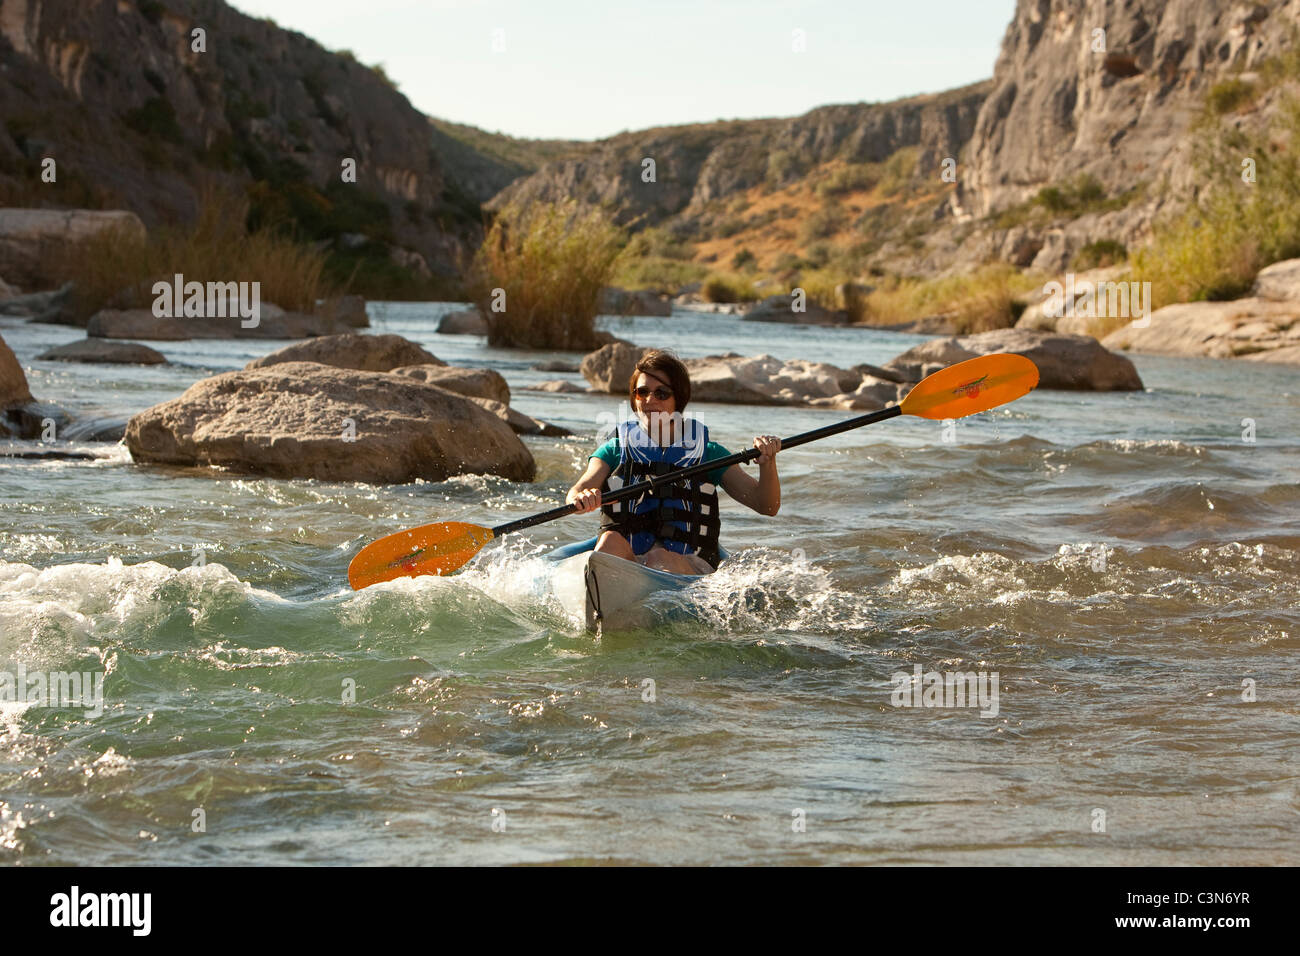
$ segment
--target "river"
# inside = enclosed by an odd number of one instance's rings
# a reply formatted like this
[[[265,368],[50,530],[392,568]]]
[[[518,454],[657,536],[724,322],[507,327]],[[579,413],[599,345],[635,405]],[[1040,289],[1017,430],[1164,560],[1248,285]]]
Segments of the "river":
[[[1134,356],[1147,389],[1128,393],[1039,392],[956,425],[901,418],[781,453],[782,512],[770,519],[723,500],[723,542],[734,557],[690,597],[700,613],[641,634],[593,639],[537,594],[543,547],[594,534],[595,517],[568,518],[489,546],[463,573],[349,591],[345,567],[359,546],[393,530],[444,519],[495,525],[554,506],[579,473],[617,397],[522,391],[543,379],[582,377],[532,370],[536,362],[577,356],[487,349],[480,339],[431,332],[447,304],[372,304],[373,331],[405,334],[451,364],[492,366],[508,379],[517,409],[574,430],[573,438],[525,438],[539,469],[530,485],[480,475],[391,487],[249,478],[202,470],[135,466],[121,446],[86,445],[97,461],[0,460],[0,670],[103,674],[103,711],[0,702],[0,861],[21,864],[386,864],[619,863],[1300,864],[1300,438],[1300,380],[1293,369],[1252,363]],[[283,344],[245,341],[154,342],[171,364],[150,368],[36,362],[40,350],[81,336],[77,330],[0,319],[0,332],[27,370],[33,393],[83,416],[131,414]],[[696,356],[732,350],[836,363],[882,362],[922,339],[894,333],[747,323],[722,315],[603,320],[618,336]],[[697,404],[691,407],[728,449],[743,450],[756,433],[793,434],[854,414],[827,410]],[[995,706],[901,706],[897,691],[916,670],[997,676]]]

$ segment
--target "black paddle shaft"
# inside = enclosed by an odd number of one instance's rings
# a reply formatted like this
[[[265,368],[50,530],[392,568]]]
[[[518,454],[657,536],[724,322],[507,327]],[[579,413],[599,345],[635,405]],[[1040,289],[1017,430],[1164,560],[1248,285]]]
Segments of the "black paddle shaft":
[[[646,481],[627,486],[602,497],[602,505],[638,496],[647,491],[683,478],[750,461],[761,455],[757,448],[751,448],[746,451],[673,471]],[[856,428],[895,417],[903,413],[900,404],[878,411],[813,430],[782,440],[781,450],[787,449]],[[490,530],[495,538],[575,513],[578,507],[572,503],[551,510],[504,524]]]

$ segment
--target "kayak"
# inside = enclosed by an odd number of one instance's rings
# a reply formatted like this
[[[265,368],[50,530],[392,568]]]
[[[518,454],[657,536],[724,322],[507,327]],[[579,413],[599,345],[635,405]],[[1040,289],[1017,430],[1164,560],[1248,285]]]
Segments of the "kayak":
[[[649,568],[636,562],[592,550],[596,539],[558,549],[549,556],[555,563],[550,582],[551,593],[573,618],[584,621],[587,629],[599,633],[608,630],[635,630],[649,627],[655,620],[652,598],[657,594],[683,591],[706,575],[682,575]]]

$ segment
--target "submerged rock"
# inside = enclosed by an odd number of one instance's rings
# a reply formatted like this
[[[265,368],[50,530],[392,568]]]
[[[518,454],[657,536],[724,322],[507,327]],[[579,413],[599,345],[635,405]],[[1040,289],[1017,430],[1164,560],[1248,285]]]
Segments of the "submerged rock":
[[[442,334],[457,334],[485,336],[489,333],[488,323],[477,309],[471,309],[445,314],[439,321],[436,332]]]
[[[369,335],[365,334],[345,333],[319,337],[286,346],[247,364],[246,369],[261,368],[291,362],[313,362],[338,368],[386,372],[402,366],[418,365],[441,366],[445,364],[416,343],[396,334]]]
[[[46,360],[91,363],[153,365],[166,364],[166,359],[160,352],[139,343],[107,340],[94,340],[87,338],[48,349],[37,356],[37,360]]]
[[[1091,337],[1013,328],[927,342],[908,350],[885,365],[914,383],[942,368],[980,355],[1005,352],[1023,355],[1035,363],[1040,371],[1040,388],[1076,390],[1141,390],[1143,385],[1131,361],[1108,350]]]
[[[556,393],[572,393],[585,394],[588,390],[568,381],[560,380],[548,380],[526,388],[523,390]]]
[[[102,310],[91,317],[87,325],[87,336],[95,338],[133,339],[175,341],[194,339],[296,339],[352,333],[351,326],[327,316],[285,312],[272,304],[263,304],[256,327],[244,328],[240,317],[191,317],[175,318],[154,316],[152,309]]]
[[[275,477],[402,484],[419,478],[437,482],[461,473],[495,474],[514,480],[532,480],[536,470],[532,456],[505,422],[466,397],[401,376],[300,362],[226,373],[196,383],[178,398],[138,413],[127,425],[126,442],[134,461],[193,466],[220,466],[241,473]]]

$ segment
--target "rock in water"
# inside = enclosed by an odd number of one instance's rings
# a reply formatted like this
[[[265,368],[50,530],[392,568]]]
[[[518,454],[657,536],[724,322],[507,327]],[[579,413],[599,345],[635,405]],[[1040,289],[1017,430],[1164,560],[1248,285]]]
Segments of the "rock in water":
[[[1005,352],[1023,355],[1039,366],[1041,388],[1073,390],[1141,390],[1143,385],[1131,361],[1125,357],[1109,351],[1091,337],[1012,328],[922,343],[889,361],[885,366],[914,382],[942,368],[980,355]]]
[[[425,382],[468,397],[482,398],[508,405],[510,400],[510,390],[504,378],[495,370],[484,368],[469,368],[424,364],[394,368],[392,373]]]
[[[436,333],[447,334],[459,334],[485,336],[489,333],[488,323],[476,309],[470,309],[447,314],[442,316],[436,329]]]
[[[615,287],[606,287],[601,290],[598,308],[601,314],[669,317],[672,313],[672,303],[666,298],[662,298],[654,292],[643,290],[630,291]]]
[[[843,311],[831,311],[813,302],[806,302],[804,311],[794,312],[791,296],[787,294],[778,294],[766,298],[742,315],[742,321],[757,321],[812,325],[837,325],[848,324],[849,320],[848,314]]]
[[[221,466],[240,473],[275,477],[399,484],[420,478],[437,482],[461,473],[495,474],[513,480],[530,481],[536,472],[534,460],[507,423],[467,398],[402,376],[298,362],[222,374],[196,383],[178,398],[135,415],[127,425],[126,443],[135,461],[190,466]]]
[[[445,364],[419,345],[396,334],[370,335],[348,333],[319,337],[287,346],[249,363],[245,369],[261,368],[289,362],[311,362],[347,369],[386,372],[402,366],[419,365],[441,366]]]
[[[1256,361],[1295,364],[1300,356],[1300,303],[1252,297],[1224,302],[1195,302],[1175,304],[1159,309],[1149,316],[1144,328],[1131,323],[1106,336],[1102,344],[1108,347],[1148,353],[1227,358],[1241,357]]]
[[[580,366],[582,374],[595,390],[612,394],[625,394],[632,374],[638,361],[649,350],[623,342],[614,342],[584,356]]]
[[[355,328],[366,328],[370,325],[366,308],[366,301],[361,295],[349,294],[328,299],[318,304],[316,312],[324,318],[342,323]]]
[[[24,372],[15,355],[0,337],[0,411],[29,403],[33,400]]]
[[[46,360],[94,363],[151,365],[165,364],[166,358],[156,350],[138,343],[96,339],[84,339],[75,341],[46,350],[37,356],[37,360]]]

